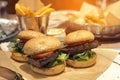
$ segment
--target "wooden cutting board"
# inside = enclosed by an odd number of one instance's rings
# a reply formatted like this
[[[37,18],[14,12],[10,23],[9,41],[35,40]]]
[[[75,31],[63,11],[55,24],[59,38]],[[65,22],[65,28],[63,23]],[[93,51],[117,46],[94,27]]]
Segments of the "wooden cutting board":
[[[6,52],[0,51],[0,66],[5,66],[13,70],[15,70],[22,74],[22,77],[23,75],[26,79],[27,80],[96,80],[97,78],[98,77],[109,67],[113,60],[118,54],[118,51],[110,49],[97,48],[92,50],[95,51],[97,54],[97,60],[95,65],[87,68],[80,68],[74,69],[76,68],[66,67],[66,68],[64,72],[58,75],[51,76],[47,76],[41,75],[32,71],[29,66],[28,64],[24,63],[20,63],[15,61],[10,58],[11,54],[11,52]]]

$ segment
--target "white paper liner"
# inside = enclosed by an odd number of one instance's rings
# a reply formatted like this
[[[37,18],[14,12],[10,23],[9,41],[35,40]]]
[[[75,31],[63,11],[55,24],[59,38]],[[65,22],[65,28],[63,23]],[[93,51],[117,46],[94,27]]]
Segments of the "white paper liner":
[[[118,55],[114,60],[108,69],[100,76],[95,80],[120,80],[120,55]]]

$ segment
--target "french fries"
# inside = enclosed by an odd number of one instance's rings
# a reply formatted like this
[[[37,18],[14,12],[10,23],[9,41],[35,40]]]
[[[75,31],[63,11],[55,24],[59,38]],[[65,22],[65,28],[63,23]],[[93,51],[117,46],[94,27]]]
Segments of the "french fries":
[[[88,23],[92,24],[96,23],[102,25],[106,25],[106,23],[105,19],[98,16],[92,15],[94,14],[90,14],[85,16],[85,21]]]
[[[47,15],[54,11],[54,9],[53,8],[49,8],[37,16],[41,15],[39,16],[46,15]]]
[[[17,3],[15,6],[16,14],[20,15],[21,16],[32,16],[33,14],[33,13],[30,9],[26,7],[22,4],[18,3],[20,4]]]
[[[48,5],[41,8],[35,12],[32,11],[28,8],[22,4],[18,3],[16,3],[15,7],[16,13],[17,15],[24,16],[40,16],[47,15],[56,10],[52,9],[54,8],[50,8],[51,6],[51,4],[48,4]]]
[[[35,15],[41,15],[41,13],[42,13],[48,9],[49,9],[50,6],[51,8],[51,4],[50,4],[46,6],[41,8],[37,11],[36,10]]]

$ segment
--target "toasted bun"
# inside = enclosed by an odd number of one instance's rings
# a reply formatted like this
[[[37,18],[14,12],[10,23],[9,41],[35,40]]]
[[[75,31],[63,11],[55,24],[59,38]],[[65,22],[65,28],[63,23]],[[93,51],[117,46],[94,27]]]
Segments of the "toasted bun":
[[[21,30],[17,36],[19,39],[26,39],[27,40],[38,37],[45,36],[45,35],[39,32],[30,30],[23,30],[22,32]]]
[[[20,54],[19,52],[13,51],[12,54],[11,58],[17,61],[22,62],[26,62],[28,60],[27,55]]]
[[[69,66],[76,67],[76,68],[79,67],[88,67],[93,65],[97,62],[96,61],[97,56],[95,52],[95,55],[93,57],[86,61],[76,61],[69,59],[66,61]]]
[[[26,53],[28,55],[32,55],[45,52],[52,51],[53,51],[61,47],[61,43],[60,43],[59,39],[56,38],[51,36],[46,36],[39,38],[35,38],[30,40],[25,44],[23,48],[25,54]]]
[[[80,43],[89,41],[93,41],[94,40],[94,36],[93,33],[89,32],[91,31],[83,30],[79,30],[72,32],[67,35],[64,41],[64,44],[70,45],[68,44],[78,43],[79,42]]]
[[[62,63],[64,64],[61,64],[51,68],[38,68],[31,65],[31,69],[35,72],[45,75],[55,75],[60,73],[64,71],[65,69],[66,63]]]

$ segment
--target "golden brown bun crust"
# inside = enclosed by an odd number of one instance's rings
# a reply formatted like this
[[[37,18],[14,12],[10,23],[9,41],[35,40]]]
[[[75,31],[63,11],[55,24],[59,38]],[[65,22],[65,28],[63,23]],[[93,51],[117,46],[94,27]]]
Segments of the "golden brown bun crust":
[[[44,75],[55,75],[60,73],[64,71],[65,69],[66,63],[62,63],[64,64],[61,64],[51,68],[38,68],[31,65],[32,66],[30,66],[33,71]]]
[[[89,59],[90,60],[84,61],[74,61],[70,59],[69,59],[66,61],[69,66],[76,67],[76,68],[83,67],[88,67],[94,65],[96,62],[97,54],[95,53],[94,57]]]
[[[36,54],[44,52],[53,51],[61,47],[61,44],[60,40],[54,37],[50,36],[43,36],[45,37],[30,39],[32,40],[27,41],[23,48],[25,54],[30,55]]]
[[[22,32],[21,30],[17,36],[19,39],[23,39],[27,40],[38,37],[45,36],[45,35],[39,32],[30,30],[23,30]]]
[[[20,54],[19,52],[13,51],[11,57],[13,59],[19,62],[26,62],[28,60],[27,55]]]
[[[80,43],[88,41],[93,41],[94,39],[94,37],[93,33],[90,32],[86,30],[78,30],[73,32],[72,32],[67,35],[64,41],[64,44],[68,44],[66,45],[77,43],[79,42]]]

